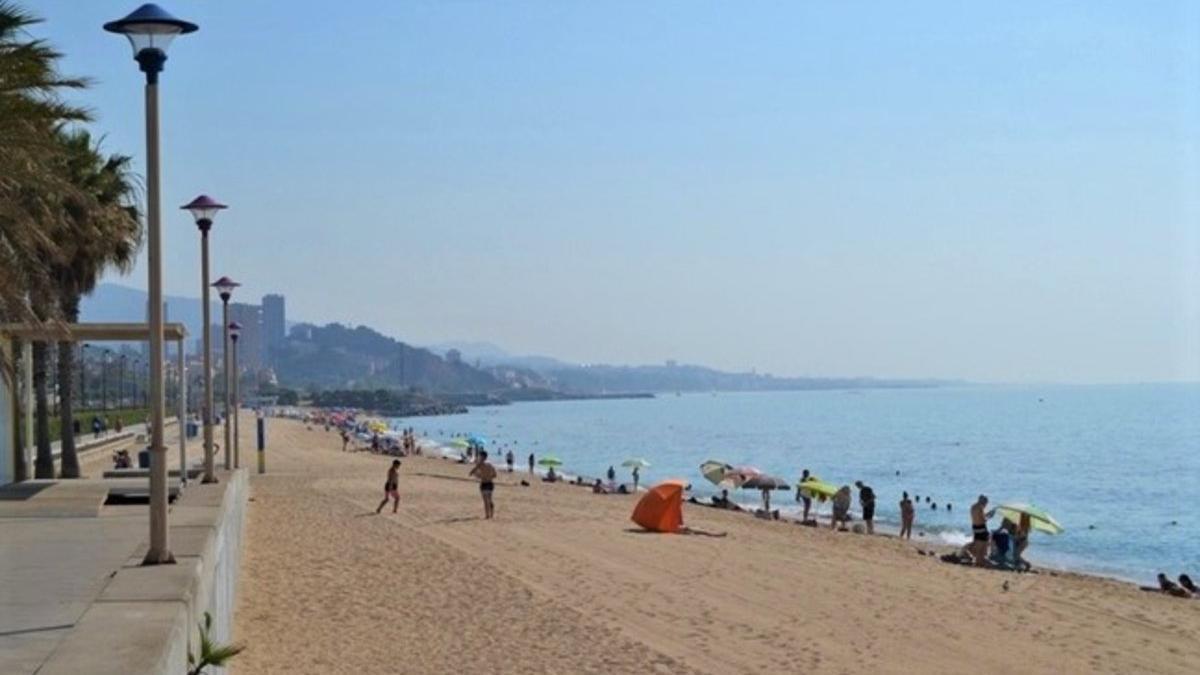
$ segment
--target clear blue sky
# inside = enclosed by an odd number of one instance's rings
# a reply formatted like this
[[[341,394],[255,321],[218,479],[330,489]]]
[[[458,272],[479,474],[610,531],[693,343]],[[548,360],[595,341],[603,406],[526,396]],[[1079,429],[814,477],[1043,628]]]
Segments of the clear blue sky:
[[[163,82],[167,291],[198,295],[198,235],[178,205],[205,191],[232,205],[214,227],[214,271],[245,282],[244,298],[282,291],[292,318],[369,324],[407,341],[488,340],[512,350],[588,362],[657,362],[666,359],[787,374],[963,377],[982,380],[1095,382],[1200,379],[1200,15],[1196,3],[568,2],[189,2],[162,3],[202,28],[172,45]],[[144,156],[141,80],[124,39],[101,32],[100,23],[133,10],[137,2],[47,0],[30,4],[49,21],[36,31],[68,54],[64,70],[98,80],[82,99],[95,109],[109,149]],[[114,281],[145,288],[145,267],[132,276]]]

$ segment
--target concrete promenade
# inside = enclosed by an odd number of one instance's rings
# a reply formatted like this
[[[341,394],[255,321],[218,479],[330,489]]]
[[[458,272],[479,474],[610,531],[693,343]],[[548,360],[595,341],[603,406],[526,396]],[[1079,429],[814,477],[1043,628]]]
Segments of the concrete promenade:
[[[71,673],[186,673],[187,652],[197,644],[199,623],[206,611],[213,614],[217,641],[229,640],[242,540],[242,526],[247,495],[247,470],[219,473],[219,484],[191,483],[170,507],[170,541],[177,564],[152,567],[140,566],[148,545],[148,506],[143,503],[104,503],[111,489],[136,479],[32,481],[0,488],[0,673],[49,675]],[[189,459],[200,458],[199,444],[191,444]]]

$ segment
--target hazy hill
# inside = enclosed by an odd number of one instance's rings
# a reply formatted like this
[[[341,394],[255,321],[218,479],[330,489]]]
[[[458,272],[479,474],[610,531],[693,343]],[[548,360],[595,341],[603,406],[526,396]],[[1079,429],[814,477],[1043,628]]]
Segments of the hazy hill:
[[[477,369],[465,363],[450,361],[426,349],[414,347],[385,336],[365,326],[350,327],[335,323],[324,326],[300,324],[293,327],[283,347],[272,352],[276,374],[282,385],[307,388],[399,388],[414,387],[436,393],[485,393],[503,389],[508,385],[489,372]]]

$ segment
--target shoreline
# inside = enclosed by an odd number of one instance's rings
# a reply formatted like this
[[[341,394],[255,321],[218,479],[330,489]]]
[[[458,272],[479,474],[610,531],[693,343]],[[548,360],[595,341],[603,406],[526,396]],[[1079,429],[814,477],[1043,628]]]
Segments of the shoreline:
[[[934,551],[939,555],[959,550],[963,544],[938,540],[942,533],[959,534],[966,543],[970,536],[966,529],[921,530],[918,523],[913,539],[903,540],[899,538],[899,523],[876,518],[874,535],[852,532],[854,525],[862,523],[861,512],[851,508],[850,530],[841,530],[838,534],[854,534],[866,537],[880,537],[893,540],[920,550]],[[1043,559],[1035,553],[1026,557],[1034,567],[1034,573],[1046,573],[1052,575],[1068,575],[1127,584],[1138,588],[1151,584],[1156,571],[1147,573],[1147,581],[1088,568],[1084,562],[1081,566],[1066,565]],[[735,501],[742,511],[724,511],[734,516],[743,516],[757,521],[782,523],[815,529],[829,530],[830,513],[810,511],[810,519],[817,521],[818,526],[805,526],[800,522],[801,506],[794,504],[775,507],[781,513],[778,520],[761,518],[755,515],[755,509],[762,506],[751,501]],[[419,441],[423,451],[422,457],[466,466],[446,453],[461,453],[461,451],[423,436]],[[599,478],[605,486],[609,485],[606,478],[575,473],[565,466],[560,471],[558,484],[590,491],[593,482]],[[716,494],[720,489],[703,485],[700,491],[704,496],[688,495],[699,499],[706,498],[708,493]],[[700,503],[688,502],[685,496],[685,503],[690,506],[711,510],[722,510]],[[533,474],[540,481],[547,474],[543,468],[537,467]],[[645,492],[650,483],[641,483],[637,492]],[[510,475],[529,475],[526,471],[519,468]],[[428,449],[442,454],[436,455],[423,454]],[[503,475],[509,475],[498,463],[497,468]],[[582,479],[581,485],[574,482],[577,476]],[[615,484],[632,486],[618,480]],[[373,454],[369,449],[359,451]],[[784,495],[788,491],[778,491]]]

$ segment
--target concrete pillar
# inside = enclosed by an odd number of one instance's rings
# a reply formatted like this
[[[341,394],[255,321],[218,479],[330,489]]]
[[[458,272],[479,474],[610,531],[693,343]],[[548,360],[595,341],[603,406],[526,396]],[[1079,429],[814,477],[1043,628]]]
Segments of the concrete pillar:
[[[17,443],[17,382],[14,371],[6,375],[0,374],[0,485],[12,483],[15,479]],[[0,336],[0,362],[5,367],[12,365],[12,343],[8,337]]]

